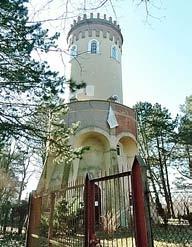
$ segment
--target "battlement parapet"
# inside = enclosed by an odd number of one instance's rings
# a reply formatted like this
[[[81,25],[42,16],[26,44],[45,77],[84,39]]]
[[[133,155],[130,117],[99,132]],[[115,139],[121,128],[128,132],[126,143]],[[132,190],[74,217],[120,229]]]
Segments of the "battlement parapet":
[[[109,33],[109,39],[112,40],[114,39],[115,41],[119,40],[119,46],[121,47],[123,43],[123,36],[122,36],[120,27],[117,23],[117,22],[112,20],[112,17],[107,18],[105,13],[102,19],[99,12],[95,17],[94,17],[93,13],[90,13],[89,19],[85,13],[82,17],[78,16],[77,20],[74,20],[70,30],[68,34],[67,40],[69,44],[73,43],[74,39],[77,40],[80,38],[85,38],[85,34],[86,30],[88,32],[88,36],[91,37],[93,36],[93,31],[95,31],[97,37],[99,37],[101,32],[103,33],[103,37],[107,39],[107,33]],[[68,38],[72,36],[74,36],[72,39],[72,43],[70,39]]]

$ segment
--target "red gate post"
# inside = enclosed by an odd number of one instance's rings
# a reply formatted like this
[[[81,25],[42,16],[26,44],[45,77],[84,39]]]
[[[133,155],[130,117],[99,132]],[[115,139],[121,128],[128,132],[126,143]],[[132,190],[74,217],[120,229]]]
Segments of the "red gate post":
[[[95,234],[95,187],[94,182],[91,182],[89,178],[89,177],[88,173],[86,176],[85,183],[84,197],[85,205],[85,247],[90,247],[91,241],[94,238]]]
[[[142,177],[141,167],[137,157],[135,157],[135,158],[132,169],[132,184],[133,204],[134,223],[135,229],[135,235],[136,247],[147,247],[149,246],[147,228],[147,223],[145,207],[144,196],[144,189]]]
[[[40,221],[41,217],[41,211],[42,197],[36,197],[36,199],[32,191],[32,193],[30,194],[29,201],[28,219],[27,232],[26,243],[26,247],[37,247],[38,245],[38,238],[35,238],[31,235],[33,234],[38,236],[39,232]]]

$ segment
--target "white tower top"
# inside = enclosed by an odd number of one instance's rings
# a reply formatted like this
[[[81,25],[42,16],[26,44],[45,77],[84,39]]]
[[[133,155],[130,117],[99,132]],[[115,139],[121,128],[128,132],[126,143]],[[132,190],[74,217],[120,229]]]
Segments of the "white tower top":
[[[119,25],[117,25],[116,21],[112,22],[111,16],[107,21],[105,14],[103,19],[101,18],[99,12],[95,18],[91,12],[89,19],[85,14],[82,20],[79,16],[77,22],[75,19],[68,34],[68,38],[67,39],[70,51],[71,59],[71,78],[78,83],[83,81],[87,84],[86,88],[77,92],[77,96],[78,100],[97,99],[106,100],[110,98],[121,103],[123,102],[122,87],[122,78],[121,59],[123,39]]]

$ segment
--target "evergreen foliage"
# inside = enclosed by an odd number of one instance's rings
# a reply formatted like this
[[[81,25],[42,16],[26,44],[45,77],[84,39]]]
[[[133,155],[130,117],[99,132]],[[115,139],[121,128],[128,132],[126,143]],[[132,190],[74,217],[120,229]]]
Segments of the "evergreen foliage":
[[[138,130],[138,134],[139,150],[142,157],[146,162],[148,169],[151,189],[155,195],[155,203],[159,214],[166,223],[168,217],[175,217],[174,207],[172,198],[171,189],[175,185],[182,189],[186,188],[182,182],[186,181],[184,175],[189,173],[190,169],[191,153],[191,140],[192,138],[191,133],[192,125],[190,112],[191,106],[189,103],[191,96],[189,96],[183,109],[185,109],[183,117],[176,116],[174,119],[168,110],[157,103],[153,105],[148,102],[140,102],[135,105],[135,108],[137,112]],[[167,205],[163,207],[161,203],[163,197]],[[177,172],[177,175],[173,181],[173,177]],[[186,160],[188,160],[188,166],[186,166]]]
[[[178,142],[176,148],[175,155],[175,159],[178,165],[179,172],[185,177],[181,178],[178,184],[179,185],[183,184],[184,183],[180,183],[186,178],[192,179],[192,95],[188,97],[186,97],[186,99],[185,104],[181,106],[181,109],[182,113],[180,117],[180,121],[178,131]]]
[[[43,30],[39,23],[32,25],[28,23],[28,12],[25,6],[26,0],[20,0],[12,1],[10,0],[0,1],[0,25],[1,29],[0,36],[0,87],[1,93],[0,102],[1,106],[0,115],[0,135],[1,139],[5,139],[9,134],[17,136],[23,134],[29,130],[39,130],[26,121],[33,112],[36,105],[46,100],[47,101],[58,95],[59,91],[63,90],[63,84],[66,80],[62,77],[58,77],[58,73],[51,70],[45,61],[40,62],[34,59],[33,55],[35,51],[47,52],[51,47],[55,46],[55,39],[60,35],[56,34],[52,37],[48,37],[48,30]]]
[[[27,0],[5,0],[0,2],[0,102],[0,173],[3,178],[0,184],[0,197],[1,203],[0,207],[7,207],[7,202],[20,204],[22,191],[25,187],[30,176],[29,165],[33,160],[36,165],[42,166],[46,161],[47,147],[49,146],[50,152],[54,153],[57,163],[62,161],[62,165],[70,165],[73,158],[79,156],[79,150],[73,150],[69,143],[69,135],[75,134],[76,124],[69,129],[62,119],[67,111],[66,106],[59,97],[64,93],[66,83],[68,83],[64,77],[60,76],[58,72],[52,71],[47,62],[40,59],[36,54],[49,52],[50,48],[57,48],[56,42],[59,35],[58,33],[50,37],[47,30],[43,30],[40,23],[31,24],[28,17]],[[73,82],[70,86],[71,90],[81,87]],[[8,223],[4,224],[1,220],[0,225],[4,226]],[[6,212],[11,212],[8,207]]]

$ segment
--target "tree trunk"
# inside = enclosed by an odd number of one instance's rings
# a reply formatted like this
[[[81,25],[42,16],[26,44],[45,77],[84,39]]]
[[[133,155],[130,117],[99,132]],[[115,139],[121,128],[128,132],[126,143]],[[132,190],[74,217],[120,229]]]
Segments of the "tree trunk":
[[[22,178],[21,184],[19,190],[18,200],[18,204],[20,204],[22,194],[23,190],[24,182],[25,178]]]
[[[189,174],[192,179],[192,160],[190,154],[190,149],[188,145],[186,147],[186,151],[188,156],[189,170]]]
[[[162,156],[161,158],[160,148],[159,141],[158,137],[156,138],[158,151],[159,158],[159,162],[160,170],[161,180],[163,188],[165,199],[167,205],[167,209],[168,217],[172,216],[171,215],[171,207],[169,199],[169,195],[168,193],[165,179],[163,167]]]
[[[167,164],[167,160],[166,155],[164,149],[165,151],[164,141],[162,135],[161,136],[161,137],[163,157],[165,172],[166,181],[167,185],[167,189],[169,198],[171,213],[172,217],[175,218],[174,208],[173,205],[171,192],[170,187],[169,177],[168,173]]]
[[[169,196],[170,205],[171,213],[172,217],[175,218],[174,208],[173,205],[171,192],[170,187],[169,179],[167,167],[167,164],[165,164],[165,171],[167,184],[167,188]]]

